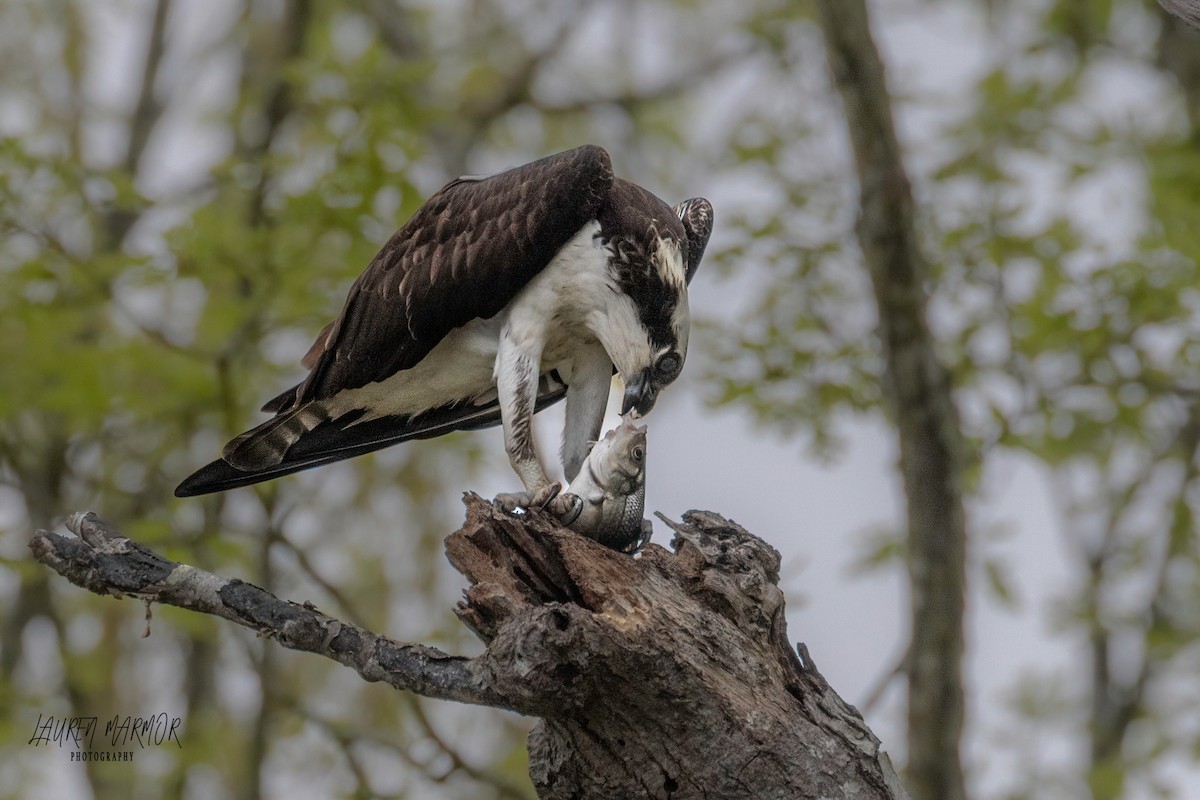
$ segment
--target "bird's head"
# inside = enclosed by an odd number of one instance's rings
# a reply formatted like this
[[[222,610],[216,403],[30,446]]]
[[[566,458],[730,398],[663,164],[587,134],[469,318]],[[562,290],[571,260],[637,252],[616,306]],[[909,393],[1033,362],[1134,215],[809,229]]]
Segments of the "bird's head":
[[[676,380],[682,371],[687,352],[690,324],[690,317],[684,268],[678,244],[667,239],[658,239],[649,256],[648,261],[634,289],[626,289],[634,303],[638,323],[630,328],[632,333],[626,346],[611,354],[625,388],[621,411],[622,415],[632,412],[644,417],[653,407],[661,390]]]
[[[645,416],[653,407],[661,390],[675,380],[681,374],[686,348],[685,344],[684,347],[672,346],[658,349],[653,355],[648,364],[628,377],[622,376],[625,387],[621,411],[622,415],[635,411],[638,416]]]
[[[611,291],[627,300],[601,323],[607,330],[596,330],[625,386],[622,415],[634,412],[643,417],[652,409],[661,390],[679,377],[686,359],[690,321],[687,288],[703,254],[712,226],[712,208],[706,199],[692,198],[672,208],[645,190],[619,178],[614,182],[609,203],[601,214],[601,233],[609,253]]]

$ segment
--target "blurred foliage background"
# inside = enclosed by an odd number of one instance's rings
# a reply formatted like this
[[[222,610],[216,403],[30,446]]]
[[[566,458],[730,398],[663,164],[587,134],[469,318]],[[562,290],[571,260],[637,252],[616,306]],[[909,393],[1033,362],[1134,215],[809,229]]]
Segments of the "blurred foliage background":
[[[692,367],[712,404],[734,406],[808,444],[814,457],[835,459],[844,426],[881,416],[873,304],[853,239],[853,171],[810,7],[806,2],[435,0],[111,0],[4,0],[0,5],[0,618],[0,797],[529,797],[522,720],[497,712],[432,704],[363,682],[339,666],[280,650],[212,619],[156,607],[150,640],[139,640],[141,607],[86,596],[28,559],[29,533],[86,507],[167,556],[251,581],[387,634],[469,654],[479,648],[449,611],[461,585],[442,560],[441,539],[457,525],[456,491],[504,462],[469,435],[415,444],[248,491],[176,502],[172,487],[254,419],[254,408],[299,375],[298,359],[383,240],[443,181],[460,173],[492,171],[590,140],[608,147],[620,171],[672,199],[707,193],[721,215],[705,274],[721,276],[729,304],[697,334]],[[931,315],[973,448],[970,487],[983,494],[993,454],[1016,451],[1037,462],[1054,486],[1060,526],[1045,533],[1070,550],[1079,577],[1044,614],[1082,643],[1071,663],[1020,678],[1006,698],[1011,730],[985,745],[985,760],[1024,765],[984,782],[985,763],[966,764],[979,797],[1185,797],[1200,773],[1200,558],[1195,529],[1200,412],[1200,37],[1141,0],[885,0],[873,4],[931,264]],[[71,764],[26,744],[37,714],[108,716],[164,709],[185,719],[186,747],[148,749],[132,764]],[[992,555],[988,530],[971,530],[971,579],[993,603],[1014,604],[1009,565]],[[953,66],[939,75],[906,68],[923,24],[963,35],[934,42]],[[898,570],[904,541],[881,533],[860,560]]]

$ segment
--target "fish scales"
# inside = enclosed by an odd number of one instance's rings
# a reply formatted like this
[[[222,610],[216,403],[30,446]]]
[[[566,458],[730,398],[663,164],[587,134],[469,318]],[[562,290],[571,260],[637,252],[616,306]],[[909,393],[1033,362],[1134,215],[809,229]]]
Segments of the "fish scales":
[[[579,474],[567,490],[581,499],[578,513],[568,527],[611,548],[625,552],[634,552],[648,540],[651,526],[644,516],[646,441],[646,426],[635,426],[631,417],[627,415],[620,425],[607,433],[592,449]]]

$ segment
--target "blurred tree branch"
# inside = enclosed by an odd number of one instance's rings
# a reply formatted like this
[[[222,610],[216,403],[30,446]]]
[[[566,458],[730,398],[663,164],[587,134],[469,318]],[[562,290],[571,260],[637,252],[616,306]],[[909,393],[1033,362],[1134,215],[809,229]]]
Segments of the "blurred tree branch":
[[[363,12],[374,23],[377,32],[386,48],[397,58],[406,61],[416,59],[421,53],[420,41],[414,34],[410,9],[403,3],[396,0],[359,0]]]
[[[156,88],[165,51],[166,25],[172,6],[172,0],[157,0],[147,34],[146,54],[135,105],[128,121],[129,132],[121,168],[132,179],[136,180],[143,156],[152,134],[163,115],[166,106],[160,101]],[[129,231],[141,216],[142,211],[116,204],[105,212],[100,222],[104,234],[104,248],[112,250],[119,248]]]
[[[1146,710],[1146,695],[1152,680],[1166,665],[1154,652],[1165,647],[1154,638],[1173,628],[1169,589],[1170,569],[1186,552],[1194,535],[1186,498],[1200,472],[1200,402],[1189,402],[1187,414],[1162,451],[1131,481],[1107,515],[1101,539],[1083,553],[1088,572],[1086,606],[1097,611],[1090,615],[1089,644],[1092,656],[1090,763],[1091,787],[1095,798],[1107,800],[1121,796],[1124,779],[1115,780],[1105,766],[1119,761],[1129,726]],[[1139,613],[1130,615],[1143,642],[1136,667],[1130,672],[1130,664],[1114,670],[1113,660],[1131,658],[1119,641],[1122,634],[1128,632],[1128,619],[1114,626],[1103,612],[1111,595],[1119,595],[1123,588],[1116,579],[1116,566],[1123,556],[1120,537],[1123,522],[1136,513],[1139,495],[1150,490],[1162,467],[1174,455],[1182,468],[1174,500],[1170,504],[1171,518],[1153,574],[1152,586]]]
[[[587,96],[557,103],[528,98],[533,107],[542,113],[555,115],[580,113],[596,107],[612,105],[630,108],[669,100],[709,81],[718,73],[742,61],[754,53],[752,47],[723,53],[714,53],[689,65],[675,74],[647,88]]]
[[[859,244],[873,285],[885,362],[884,391],[899,434],[900,464],[907,502],[912,635],[908,660],[908,778],[916,796],[930,800],[959,800],[966,795],[959,749],[964,713],[962,667],[966,537],[963,495],[964,441],[952,394],[950,373],[938,359],[926,319],[927,266],[918,241],[915,204],[894,126],[883,65],[871,34],[864,0],[819,0],[818,6],[834,83],[842,98],[860,186]]]
[[[159,101],[155,86],[165,51],[165,36],[166,24],[172,5],[172,0],[157,0],[148,35],[147,52],[136,103],[130,122],[130,128],[123,165],[124,170],[132,175],[136,173],[152,131],[163,111],[163,104]]]
[[[434,784],[444,784],[453,776],[460,774],[477,783],[492,788],[497,798],[504,800],[526,800],[531,794],[515,784],[469,763],[448,743],[431,735],[406,746],[378,735],[366,735],[351,731],[346,723],[323,718],[299,706],[297,710],[305,720],[314,724],[337,743],[365,796],[372,796],[369,774],[356,750],[360,745],[382,749],[394,754],[407,765],[423,774]],[[419,725],[425,730],[428,720],[416,699],[406,695],[413,700],[405,706],[416,716]],[[433,743],[435,750],[433,757],[417,757],[413,744]],[[436,764],[444,758],[450,762],[448,768],[438,769]]]
[[[251,195],[248,224],[253,228],[265,222],[267,186],[271,177],[271,171],[265,158],[276,138],[280,128],[293,109],[295,91],[286,68],[302,56],[314,14],[311,0],[293,0],[284,8],[282,25],[270,33],[279,39],[279,50],[273,63],[258,65],[258,69],[245,68],[243,82],[258,78],[263,85],[262,125],[257,137],[239,141],[240,155],[247,162],[259,164],[260,170]],[[252,44],[248,43],[243,58],[244,65],[252,63],[260,55],[249,50]]]
[[[447,539],[447,557],[473,583],[456,612],[489,646],[476,658],[456,657],[425,645],[400,643],[324,614],[311,605],[286,602],[257,587],[165,559],[122,536],[92,513],[74,514],[66,524],[76,537],[39,531],[29,544],[36,558],[76,584],[99,594],[130,596],[223,617],[293,649],[319,654],[355,669],[363,678],[434,698],[505,708],[542,719],[530,735],[531,774],[540,797],[744,797],[903,798],[907,797],[877,738],[820,675],[803,645],[796,651],[788,644],[777,553],[758,538],[713,513],[690,512],[675,529],[675,554],[651,545],[636,561],[568,531],[538,513],[523,519],[502,514],[481,498],[469,495],[466,525]],[[472,771],[418,712],[427,736],[452,758],[454,768]],[[361,785],[366,775],[352,764]]]

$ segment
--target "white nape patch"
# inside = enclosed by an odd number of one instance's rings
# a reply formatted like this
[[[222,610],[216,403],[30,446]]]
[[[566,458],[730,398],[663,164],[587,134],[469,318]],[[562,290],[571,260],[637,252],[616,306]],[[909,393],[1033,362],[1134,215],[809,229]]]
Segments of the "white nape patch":
[[[676,291],[678,298],[672,317],[672,327],[678,339],[678,350],[681,355],[686,356],[690,327],[690,312],[688,301],[686,270],[680,246],[673,242],[661,241],[654,254],[655,266],[659,273],[665,277],[667,283]]]
[[[659,245],[654,252],[655,267],[660,274],[664,276],[671,285],[682,293],[686,293],[686,270],[682,256],[681,249],[677,243],[664,240],[660,240]]]

